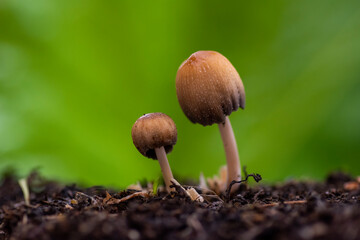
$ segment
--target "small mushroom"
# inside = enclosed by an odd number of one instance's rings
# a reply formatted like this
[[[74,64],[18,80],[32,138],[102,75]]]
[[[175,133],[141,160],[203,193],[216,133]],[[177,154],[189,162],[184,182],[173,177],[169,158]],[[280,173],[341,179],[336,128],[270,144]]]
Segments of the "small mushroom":
[[[210,125],[217,123],[220,131],[225,150],[227,162],[227,186],[234,180],[241,180],[240,164],[237,146],[233,131],[228,116],[239,108],[245,109],[245,93],[242,81],[238,73],[229,60],[219,53],[214,51],[199,51],[194,53],[186,60],[181,65],[178,70],[176,78],[176,88],[178,100],[183,111],[190,121],[194,123],[198,123],[204,126]]]
[[[176,143],[177,139],[177,130],[174,121],[170,117],[165,114],[161,113],[150,113],[144,115],[137,120],[134,124],[132,128],[132,135],[133,143],[140,153],[146,157],[158,160],[160,165],[166,187],[169,194],[171,191],[170,185],[172,185],[171,180],[173,177],[172,172],[170,168],[166,154],[172,151],[173,147]]]

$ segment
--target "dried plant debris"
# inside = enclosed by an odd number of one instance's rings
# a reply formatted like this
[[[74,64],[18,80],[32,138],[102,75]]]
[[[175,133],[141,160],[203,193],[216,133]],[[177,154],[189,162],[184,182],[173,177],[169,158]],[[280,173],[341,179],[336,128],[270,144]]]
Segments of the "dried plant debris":
[[[211,191],[198,187],[182,185],[173,182],[176,192],[169,194],[163,189],[154,194],[146,189],[130,189],[118,192],[100,187],[84,189],[73,186],[62,186],[53,182],[46,182],[33,176],[28,179],[30,205],[25,204],[23,193],[15,178],[8,176],[0,180],[0,239],[111,239],[277,239],[344,239],[351,240],[360,239],[360,198],[359,179],[340,173],[330,175],[324,183],[290,181],[280,185],[250,187],[243,183],[247,187],[240,187],[227,199],[226,195],[218,195]]]

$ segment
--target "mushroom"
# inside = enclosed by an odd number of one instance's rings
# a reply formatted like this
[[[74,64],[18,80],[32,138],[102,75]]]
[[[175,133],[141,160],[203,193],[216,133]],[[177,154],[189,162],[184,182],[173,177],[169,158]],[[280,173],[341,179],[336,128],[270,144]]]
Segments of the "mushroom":
[[[137,120],[134,124],[131,132],[134,145],[142,155],[149,158],[158,160],[160,165],[166,187],[167,190],[170,194],[171,190],[170,185],[172,185],[171,180],[173,179],[173,175],[168,162],[167,156],[166,154],[172,151],[173,147],[176,143],[177,139],[177,131],[176,126],[174,122],[170,117],[165,114],[161,113],[150,113],[144,115]]]
[[[178,70],[176,78],[176,88],[178,100],[183,111],[190,121],[194,123],[198,123],[204,126],[211,125],[217,122],[225,150],[227,163],[227,186],[234,180],[239,181],[241,177],[239,156],[236,142],[230,121],[228,117],[231,113],[239,108],[245,109],[245,93],[242,81],[238,73],[229,60],[219,53],[214,51],[199,51],[194,53],[186,60],[181,65]]]

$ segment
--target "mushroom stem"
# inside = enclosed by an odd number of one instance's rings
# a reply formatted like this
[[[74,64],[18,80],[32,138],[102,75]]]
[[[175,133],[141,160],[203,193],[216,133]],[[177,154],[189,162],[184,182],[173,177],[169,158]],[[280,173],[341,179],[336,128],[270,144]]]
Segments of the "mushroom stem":
[[[171,191],[170,185],[172,185],[171,180],[172,178],[173,180],[173,175],[171,170],[164,147],[163,146],[159,148],[155,148],[155,152],[160,165],[164,181],[168,193],[172,192]]]
[[[227,163],[227,187],[234,180],[238,181],[241,179],[240,164],[239,156],[236,142],[232,127],[229,119],[227,115],[224,123],[218,124],[225,151]]]

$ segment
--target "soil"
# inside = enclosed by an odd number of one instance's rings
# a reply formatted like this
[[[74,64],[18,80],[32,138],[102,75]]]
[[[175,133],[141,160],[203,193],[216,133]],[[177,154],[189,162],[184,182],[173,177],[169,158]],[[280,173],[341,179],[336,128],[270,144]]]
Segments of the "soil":
[[[196,202],[180,192],[171,196],[161,191],[154,196],[133,190],[127,190],[119,192],[109,190],[102,187],[95,187],[84,189],[74,186],[63,186],[55,182],[46,181],[35,174],[28,178],[31,194],[30,205],[25,204],[23,194],[15,178],[10,175],[4,176],[0,182],[0,239],[34,239],[38,240],[63,239],[181,239],[295,239],[342,239],[351,240],[360,239],[360,179],[341,173],[332,173],[324,182],[292,181],[277,185],[265,186],[256,183],[250,187],[244,183],[230,198],[203,192],[204,202]],[[123,198],[131,195],[130,199]]]

